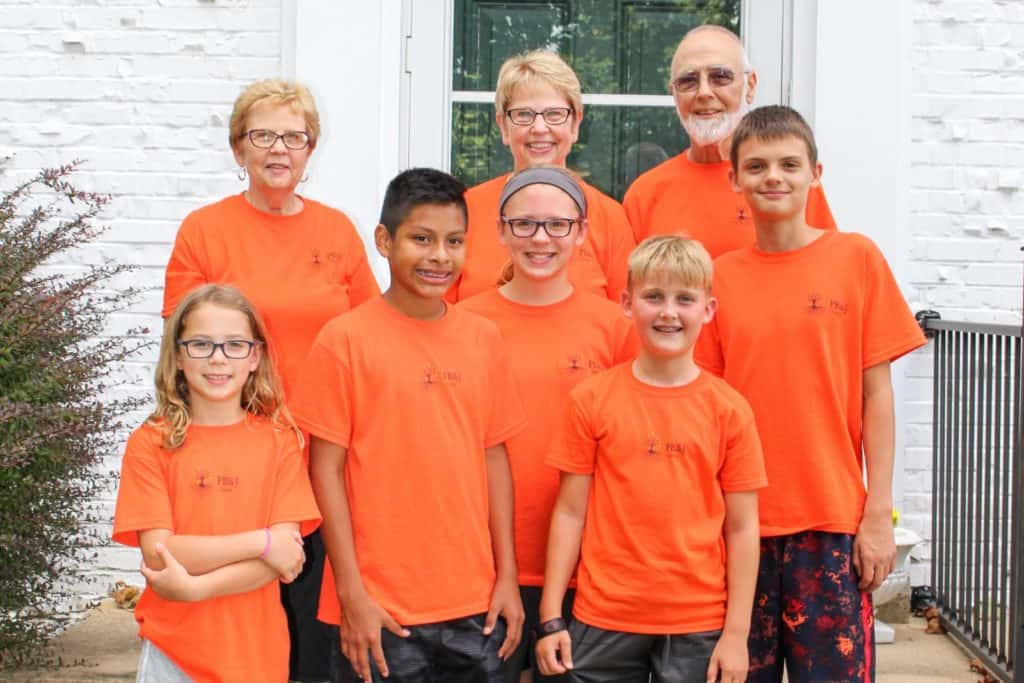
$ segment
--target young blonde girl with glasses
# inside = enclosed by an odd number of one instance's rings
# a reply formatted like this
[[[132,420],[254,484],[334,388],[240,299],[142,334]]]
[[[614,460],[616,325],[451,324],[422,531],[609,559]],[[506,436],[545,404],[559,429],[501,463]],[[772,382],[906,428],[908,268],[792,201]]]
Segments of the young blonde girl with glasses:
[[[320,519],[301,454],[302,438],[284,407],[263,324],[248,300],[235,288],[207,284],[188,293],[166,322],[156,372],[156,410],[128,439],[122,466],[112,537],[117,542],[141,548],[147,586],[135,611],[143,646],[136,680],[144,682],[284,681],[288,680],[289,636],[277,582],[292,582],[303,566],[302,536],[316,528]]]

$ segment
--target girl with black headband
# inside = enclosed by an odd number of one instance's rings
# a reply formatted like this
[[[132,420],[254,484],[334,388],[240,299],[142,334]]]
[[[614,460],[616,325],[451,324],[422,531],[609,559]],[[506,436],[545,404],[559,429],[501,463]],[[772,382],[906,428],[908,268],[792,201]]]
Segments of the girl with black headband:
[[[559,485],[559,472],[543,463],[550,436],[560,427],[571,389],[582,379],[633,357],[637,349],[634,330],[617,304],[573,285],[570,265],[587,236],[587,196],[579,182],[568,172],[558,167],[533,167],[514,173],[505,184],[498,200],[498,238],[508,257],[502,284],[461,302],[459,306],[491,319],[501,328],[528,417],[528,428],[506,442],[515,485],[515,524],[516,556],[527,627],[537,624],[550,516]],[[533,640],[525,635],[519,648],[507,663],[508,683],[524,680],[557,680],[540,676],[532,662]],[[572,598],[570,590],[563,609],[568,619]]]

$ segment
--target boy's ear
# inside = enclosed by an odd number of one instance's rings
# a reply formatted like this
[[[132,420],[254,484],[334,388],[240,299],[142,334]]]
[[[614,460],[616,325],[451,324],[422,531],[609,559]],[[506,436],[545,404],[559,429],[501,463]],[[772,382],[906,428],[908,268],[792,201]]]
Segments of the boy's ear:
[[[624,315],[628,318],[633,318],[631,307],[632,297],[628,285],[622,292],[620,298],[620,303],[623,309]]]
[[[816,163],[813,172],[813,176],[812,185],[816,186],[820,184],[823,171],[823,166],[820,161]]]
[[[708,324],[712,321],[717,310],[718,303],[717,299],[713,296],[708,295],[706,305],[706,316],[705,314],[704,324]]]
[[[740,193],[741,189],[737,182],[736,177],[736,173],[734,169],[730,167],[728,174],[729,181],[731,185],[732,189],[734,193]]]
[[[386,227],[382,224],[378,224],[374,232],[374,244],[379,254],[386,259],[389,258],[391,248],[392,240],[391,236]]]

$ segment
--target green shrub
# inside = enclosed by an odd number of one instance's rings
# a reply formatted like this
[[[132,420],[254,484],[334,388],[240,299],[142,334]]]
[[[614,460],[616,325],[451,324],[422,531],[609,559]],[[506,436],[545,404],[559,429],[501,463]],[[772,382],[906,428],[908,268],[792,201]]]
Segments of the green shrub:
[[[114,290],[112,280],[134,269],[125,263],[84,266],[69,275],[52,266],[57,257],[96,239],[105,230],[92,224],[109,199],[105,196],[76,190],[68,180],[78,163],[47,170],[0,193],[0,665],[9,666],[37,659],[43,642],[56,628],[62,586],[75,578],[94,545],[96,514],[88,512],[97,495],[111,483],[111,475],[100,472],[101,459],[118,451],[118,416],[138,405],[138,400],[110,398],[120,364],[144,344],[131,337],[102,336],[111,313],[123,310],[139,296],[136,288]]]

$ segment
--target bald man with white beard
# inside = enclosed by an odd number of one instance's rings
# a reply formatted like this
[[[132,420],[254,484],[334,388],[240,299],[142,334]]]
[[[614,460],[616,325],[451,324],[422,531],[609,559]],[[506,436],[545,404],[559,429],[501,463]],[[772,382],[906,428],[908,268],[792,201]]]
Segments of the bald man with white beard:
[[[754,241],[754,228],[749,209],[743,197],[733,191],[729,179],[729,155],[732,133],[753,102],[757,85],[757,74],[748,61],[742,43],[734,33],[720,26],[706,25],[690,30],[679,44],[672,60],[670,86],[680,120],[690,139],[689,148],[638,177],[626,192],[623,204],[637,241],[656,234],[682,234],[699,240],[714,258],[728,251],[752,245]],[[822,189],[818,186],[810,190],[806,215],[808,224],[818,228],[835,229],[835,224]]]

